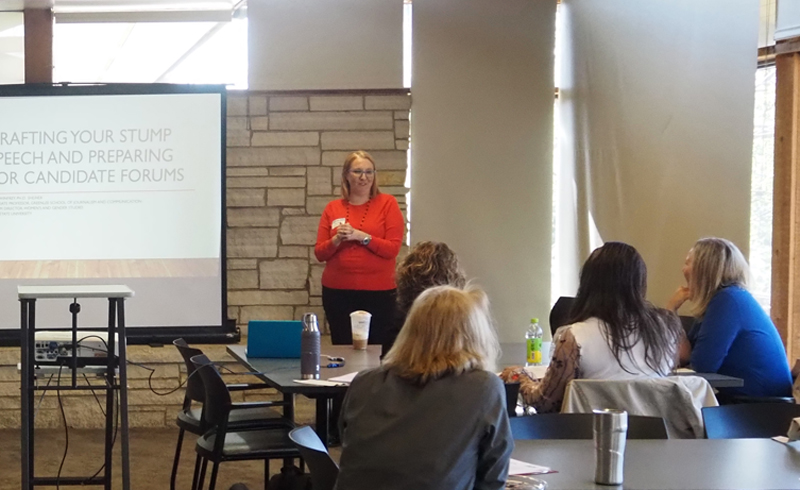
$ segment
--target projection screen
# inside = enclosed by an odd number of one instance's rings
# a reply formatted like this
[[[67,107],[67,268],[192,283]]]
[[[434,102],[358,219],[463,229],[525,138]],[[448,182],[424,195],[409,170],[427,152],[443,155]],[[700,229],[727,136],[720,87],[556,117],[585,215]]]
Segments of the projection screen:
[[[0,332],[8,339],[19,326],[19,305],[16,290],[19,285],[125,284],[136,294],[126,304],[126,322],[133,337],[229,335],[231,330],[226,324],[224,208],[225,138],[225,90],[224,86],[116,85],[86,86],[0,86],[0,229],[5,238],[0,241]],[[69,327],[69,300],[44,300],[37,303],[36,328]],[[107,323],[106,300],[84,300],[79,318],[80,328],[101,327]]]

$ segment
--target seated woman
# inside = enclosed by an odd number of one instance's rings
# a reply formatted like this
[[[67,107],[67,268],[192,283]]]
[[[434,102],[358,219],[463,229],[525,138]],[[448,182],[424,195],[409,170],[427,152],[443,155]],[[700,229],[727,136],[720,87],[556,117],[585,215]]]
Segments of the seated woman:
[[[380,368],[360,372],[353,381],[346,395],[339,424],[343,442],[337,490],[383,489],[447,490],[504,489],[513,442],[506,411],[505,392],[502,382],[493,372],[499,351],[499,344],[490,320],[487,296],[480,290],[438,286],[425,291],[415,301],[395,344]]]
[[[466,280],[463,272],[459,266],[457,256],[445,243],[425,241],[414,246],[403,260],[398,269],[395,280],[397,285],[397,303],[396,317],[393,324],[386,333],[382,348],[382,357],[386,355],[392,347],[403,324],[414,300],[426,289],[434,286],[449,285],[460,288],[464,287]]]
[[[664,376],[670,373],[677,357],[678,343],[683,333],[676,314],[655,307],[645,299],[647,278],[645,262],[634,247],[620,242],[609,242],[594,251],[582,266],[578,293],[571,311],[571,324],[560,328],[556,336],[556,348],[542,382],[530,378],[524,370],[518,367],[506,368],[500,376],[507,381],[519,378],[521,383],[520,392],[524,401],[541,413],[560,411],[567,383],[574,379],[625,379],[646,376],[653,377]]]
[[[667,307],[675,312],[687,300],[693,304],[692,313],[696,320],[682,348],[682,360],[689,359],[693,368],[699,372],[718,373],[744,379],[744,386],[740,388],[723,388],[719,390],[721,402],[734,395],[759,396],[791,396],[792,380],[786,353],[776,328],[763,309],[746,289],[749,267],[743,255],[731,241],[718,238],[705,238],[696,242],[688,254],[683,270],[687,285],[679,288],[669,301]]]

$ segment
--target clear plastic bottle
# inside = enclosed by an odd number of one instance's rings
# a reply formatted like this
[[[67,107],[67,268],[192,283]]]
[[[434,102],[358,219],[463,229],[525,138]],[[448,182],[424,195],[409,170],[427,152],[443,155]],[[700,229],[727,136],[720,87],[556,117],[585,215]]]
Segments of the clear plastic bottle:
[[[530,325],[525,335],[527,351],[526,362],[526,366],[537,365],[542,365],[542,342],[543,332],[538,322],[538,318],[532,318]]]

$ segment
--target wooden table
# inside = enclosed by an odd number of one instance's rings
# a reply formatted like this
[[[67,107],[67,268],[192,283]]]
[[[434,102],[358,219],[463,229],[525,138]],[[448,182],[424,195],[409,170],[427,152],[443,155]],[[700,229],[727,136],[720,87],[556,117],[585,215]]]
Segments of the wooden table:
[[[347,385],[335,386],[315,386],[294,382],[301,378],[299,359],[248,358],[246,354],[246,346],[242,345],[227,346],[228,353],[266,383],[284,394],[285,400],[290,401],[295,394],[300,394],[316,400],[316,432],[326,445],[329,423],[329,408],[332,398],[346,393]],[[320,379],[323,380],[380,366],[381,345],[369,345],[366,350],[356,350],[350,345],[329,345],[322,348]],[[345,358],[345,366],[337,368],[323,367],[330,363],[325,355]]]
[[[593,440],[516,440],[512,458],[552,468],[556,473],[535,476],[546,481],[548,490],[624,489],[629,490],[715,490],[800,489],[800,442],[784,445],[769,439],[753,439],[687,440],[673,439],[669,440],[628,440],[625,456],[624,482],[622,487],[598,485],[594,483],[595,457]]]
[[[524,343],[521,342],[517,343],[501,343],[502,355],[498,363],[498,367],[504,367],[524,364],[526,355],[526,347]],[[744,386],[744,381],[740,378],[728,376],[716,373],[680,372],[673,374],[678,376],[693,375],[705,378],[713,388],[732,388]],[[544,352],[544,357],[548,356],[550,352]]]

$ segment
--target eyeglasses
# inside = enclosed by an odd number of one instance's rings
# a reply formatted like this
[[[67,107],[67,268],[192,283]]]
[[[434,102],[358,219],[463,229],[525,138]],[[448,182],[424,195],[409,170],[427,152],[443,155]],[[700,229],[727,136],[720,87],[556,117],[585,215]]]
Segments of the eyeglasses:
[[[359,178],[363,175],[367,178],[371,178],[374,176],[375,172],[374,170],[369,170],[353,169],[355,170],[350,170],[350,173]]]

